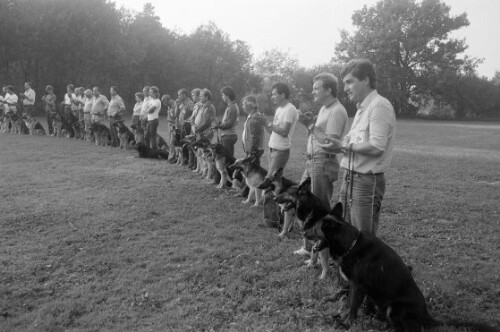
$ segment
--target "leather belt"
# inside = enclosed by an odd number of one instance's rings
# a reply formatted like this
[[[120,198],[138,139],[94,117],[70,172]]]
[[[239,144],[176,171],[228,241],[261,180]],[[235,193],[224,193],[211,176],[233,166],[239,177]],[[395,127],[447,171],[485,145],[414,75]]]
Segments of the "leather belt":
[[[332,159],[336,158],[336,154],[326,153],[316,153],[312,155],[311,154],[307,154],[307,159],[310,160],[314,158],[318,158],[320,157],[328,159]]]

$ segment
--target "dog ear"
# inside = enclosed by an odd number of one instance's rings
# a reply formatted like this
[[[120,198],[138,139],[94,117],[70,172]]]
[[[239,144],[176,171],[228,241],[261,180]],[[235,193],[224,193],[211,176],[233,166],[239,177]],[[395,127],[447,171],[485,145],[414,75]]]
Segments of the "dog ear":
[[[311,181],[311,179],[312,178],[308,177],[301,183],[300,184],[298,190],[300,192],[310,191]]]
[[[330,214],[337,218],[337,219],[342,220],[343,220],[343,206],[341,202],[338,202],[331,211]]]

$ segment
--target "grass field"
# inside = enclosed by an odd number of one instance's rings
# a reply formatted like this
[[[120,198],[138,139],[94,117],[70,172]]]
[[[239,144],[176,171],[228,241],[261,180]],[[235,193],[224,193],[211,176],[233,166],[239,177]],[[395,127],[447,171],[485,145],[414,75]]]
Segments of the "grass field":
[[[135,158],[134,152],[96,146],[71,139],[0,134],[0,331],[219,331],[328,331],[340,329],[332,317],[339,309],[339,304],[322,300],[337,289],[335,277],[319,282],[320,269],[306,269],[301,258],[291,255],[301,244],[300,236],[296,233],[289,239],[278,241],[277,230],[263,227],[261,210],[243,205],[226,190],[219,190],[185,168],[163,162]],[[387,175],[388,183],[381,216],[379,236],[396,250],[413,269],[415,278],[427,301],[431,314],[438,319],[466,319],[500,326],[500,124],[409,121],[398,121],[395,154],[392,167]],[[299,181],[305,162],[305,130],[298,124],[287,176]],[[384,330],[383,324],[364,317],[353,330]]]

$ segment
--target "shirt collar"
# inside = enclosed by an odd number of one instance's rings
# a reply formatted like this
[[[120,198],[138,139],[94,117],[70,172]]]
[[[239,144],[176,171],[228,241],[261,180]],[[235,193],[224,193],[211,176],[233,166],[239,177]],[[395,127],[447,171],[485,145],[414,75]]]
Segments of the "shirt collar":
[[[360,110],[365,110],[367,107],[371,102],[378,94],[377,90],[374,89],[368,94],[362,102],[357,104],[357,108]]]

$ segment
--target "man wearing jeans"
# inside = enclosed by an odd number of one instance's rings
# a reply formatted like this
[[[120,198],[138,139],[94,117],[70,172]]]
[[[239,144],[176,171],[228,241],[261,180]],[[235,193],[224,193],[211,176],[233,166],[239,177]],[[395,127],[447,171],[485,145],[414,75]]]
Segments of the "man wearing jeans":
[[[284,169],[290,156],[291,140],[299,114],[297,110],[293,104],[289,102],[289,98],[290,92],[288,86],[284,83],[277,83],[273,85],[271,99],[277,106],[273,122],[269,124],[265,119],[265,129],[270,133],[270,137],[268,145],[270,149],[269,154],[269,165],[268,176],[271,176],[282,167]],[[274,205],[272,198],[267,194],[264,198],[264,218],[266,224],[273,223],[272,214],[270,216],[267,211],[273,211],[272,205]],[[286,233],[293,217],[293,211],[290,210],[284,213],[284,229]],[[281,237],[285,233],[280,233]]]
[[[319,111],[315,122],[308,127],[309,134],[307,146],[307,155],[306,168],[303,174],[302,181],[309,177],[311,178],[311,192],[320,199],[324,207],[329,211],[331,210],[331,201],[334,182],[338,179],[339,165],[336,154],[341,152],[341,140],[347,131],[348,116],[344,107],[337,98],[338,88],[338,80],[334,75],[327,73],[321,73],[314,77],[313,82],[313,93],[314,101],[323,105]],[[322,278],[326,277],[326,272],[328,268],[328,249],[324,249],[321,255],[323,271]],[[294,252],[297,254],[309,254],[312,244],[304,239],[304,247]]]
[[[342,185],[340,198],[346,210],[346,220],[360,230],[369,232],[376,235],[381,205],[385,190],[385,178],[384,173],[390,165],[393,153],[393,145],[395,134],[395,112],[390,102],[378,94],[376,88],[376,76],[373,64],[367,60],[359,59],[350,62],[342,73],[345,91],[352,102],[356,103],[358,109],[351,128],[345,139],[342,149],[344,154],[341,165],[346,174]]]

